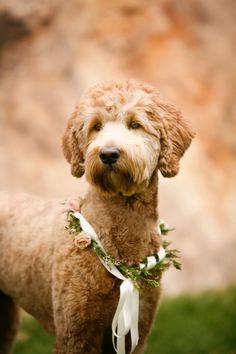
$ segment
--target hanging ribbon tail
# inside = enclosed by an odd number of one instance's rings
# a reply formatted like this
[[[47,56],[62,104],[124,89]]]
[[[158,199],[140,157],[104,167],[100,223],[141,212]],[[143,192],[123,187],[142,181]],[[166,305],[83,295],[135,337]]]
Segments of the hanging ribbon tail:
[[[132,326],[130,331],[131,333],[131,349],[130,353],[133,353],[138,343],[139,339],[138,320],[139,322],[139,293],[138,289],[134,288],[133,300],[132,307],[132,320],[133,326]]]
[[[131,349],[130,353],[134,353],[133,352],[138,342],[139,337],[138,332],[138,326],[139,304],[139,291],[134,286],[130,279],[125,279],[122,283],[120,287],[120,299],[118,304],[117,309],[112,322],[112,334],[113,344],[114,348],[118,354],[125,354],[125,337],[130,331],[131,337]]]

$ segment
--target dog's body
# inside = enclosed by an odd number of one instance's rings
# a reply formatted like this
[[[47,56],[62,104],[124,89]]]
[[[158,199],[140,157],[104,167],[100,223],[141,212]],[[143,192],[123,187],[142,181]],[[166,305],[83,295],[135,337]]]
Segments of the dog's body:
[[[127,82],[122,84],[115,84],[94,88],[82,101],[70,120],[63,141],[63,147],[66,158],[71,164],[73,176],[80,177],[84,172],[91,185],[87,195],[81,203],[81,212],[96,231],[101,242],[109,255],[117,261],[123,261],[132,264],[141,262],[145,257],[157,251],[160,245],[160,240],[157,234],[157,169],[170,178],[178,172],[178,162],[191,141],[192,135],[177,111],[171,106],[163,103],[153,87]],[[73,236],[65,228],[67,207],[57,201],[46,203],[28,196],[17,197],[1,196],[0,211],[0,354],[8,354],[16,331],[17,311],[15,303],[37,318],[49,332],[56,335],[56,354],[111,354],[115,352],[111,342],[111,322],[118,302],[120,281],[114,277],[104,268],[91,247],[82,250],[75,247]],[[148,287],[140,291],[139,341],[135,354],[144,354],[145,343],[154,317],[160,294],[160,288]]]

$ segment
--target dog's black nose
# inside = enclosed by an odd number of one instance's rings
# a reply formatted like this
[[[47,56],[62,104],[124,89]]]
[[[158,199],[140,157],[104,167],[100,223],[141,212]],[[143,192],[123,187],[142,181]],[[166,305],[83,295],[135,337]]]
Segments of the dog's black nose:
[[[101,149],[99,156],[101,160],[104,164],[111,165],[115,163],[116,163],[120,156],[120,154],[119,150],[115,147],[105,147]]]

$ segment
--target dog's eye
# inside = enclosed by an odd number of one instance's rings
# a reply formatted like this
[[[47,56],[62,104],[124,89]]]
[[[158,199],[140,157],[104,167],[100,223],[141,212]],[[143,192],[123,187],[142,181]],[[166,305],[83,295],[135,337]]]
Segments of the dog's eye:
[[[96,131],[100,131],[102,128],[102,124],[99,122],[97,122],[93,127],[94,130]]]
[[[129,128],[133,129],[137,129],[141,126],[140,125],[139,123],[135,121],[131,121],[129,125]]]

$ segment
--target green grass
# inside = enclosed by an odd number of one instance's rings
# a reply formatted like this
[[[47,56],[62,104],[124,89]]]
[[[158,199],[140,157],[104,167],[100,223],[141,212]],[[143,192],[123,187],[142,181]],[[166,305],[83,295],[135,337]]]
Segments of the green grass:
[[[149,338],[146,354],[236,354],[236,287],[231,287],[225,290],[204,292],[198,295],[183,295],[173,298],[164,299],[161,304],[157,319],[152,332]],[[23,321],[19,338],[15,346],[14,354],[50,354],[52,350],[53,339],[44,332],[35,321],[27,317]]]
[[[167,299],[162,302],[155,325],[149,339],[149,344],[147,354],[152,354],[156,353],[161,354],[236,354],[236,286],[223,291],[210,291],[194,296],[184,295],[174,298]]]
[[[17,342],[13,354],[51,354],[54,342],[54,338],[48,335],[40,326],[37,321],[30,317],[24,317],[19,333]]]

